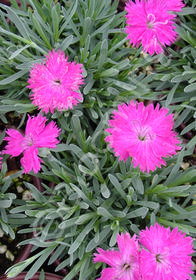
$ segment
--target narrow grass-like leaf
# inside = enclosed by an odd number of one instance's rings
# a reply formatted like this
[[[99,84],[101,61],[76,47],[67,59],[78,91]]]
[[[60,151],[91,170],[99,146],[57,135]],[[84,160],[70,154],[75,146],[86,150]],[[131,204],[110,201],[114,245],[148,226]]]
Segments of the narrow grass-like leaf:
[[[174,181],[168,184],[168,187],[173,187],[178,186],[183,184],[196,182],[196,169],[191,169],[193,170],[188,170],[182,174],[176,177]]]
[[[48,265],[51,265],[60,255],[65,249],[66,247],[66,245],[62,244],[61,245],[60,244],[51,256],[48,262]]]
[[[32,45],[26,45],[24,46],[19,49],[18,49],[12,53],[12,54],[9,58],[10,60],[15,58],[16,57],[24,50],[30,47]]]
[[[127,214],[126,218],[129,219],[135,218],[138,217],[142,217],[143,220],[146,216],[149,210],[150,209],[146,207],[142,207],[140,208],[139,208],[135,210],[134,210]]]
[[[113,221],[114,217],[112,215],[106,208],[102,207],[98,207],[97,210],[97,214],[102,216],[108,219],[112,219]]]
[[[73,253],[78,249],[82,242],[88,234],[89,232],[93,230],[93,227],[95,223],[97,218],[93,218],[82,231],[71,245],[69,249],[68,254],[72,254]]]
[[[74,36],[73,35],[69,35],[71,36],[66,37],[61,43],[59,48],[64,52],[68,47],[72,44]]]
[[[25,182],[24,181],[25,186],[31,190],[32,191],[32,195],[37,202],[42,203],[47,201],[47,199],[44,195],[40,193],[38,189],[33,185],[29,183]]]
[[[66,28],[70,25],[73,29],[74,32],[79,39],[80,37],[80,35],[75,25],[72,20],[72,18],[76,11],[78,4],[78,0],[76,0],[72,2],[72,7],[71,5],[68,11],[63,8],[62,10],[65,20],[65,21],[62,26],[60,30],[60,34],[65,30],[63,29],[68,29]]]
[[[126,194],[123,189],[121,184],[120,184],[118,180],[114,175],[110,174],[108,176],[111,182],[119,194],[126,200]]]
[[[191,92],[196,90],[196,83],[193,83],[189,85],[184,88],[184,91],[187,92]]]
[[[4,79],[0,80],[0,85],[4,85],[9,84],[20,78],[25,75],[28,71],[29,70],[23,70],[19,71],[16,73]]]
[[[108,28],[114,19],[114,16],[111,18],[104,24],[93,32],[91,36],[93,37],[94,36],[100,33],[106,32],[104,31],[107,30],[107,26]]]
[[[14,23],[18,30],[18,31],[22,36],[24,38],[30,41],[30,38],[28,33],[25,27],[25,25],[20,18],[16,13],[11,7],[7,6],[6,9],[8,13],[8,18]]]
[[[137,88],[135,87],[137,86],[130,84],[117,80],[112,80],[113,84],[127,91],[130,91]]]
[[[10,36],[20,41],[25,43],[26,44],[31,44],[32,42],[31,40],[27,40],[27,39],[20,36],[16,34],[6,30],[1,27],[0,28],[0,33],[4,34],[8,36]]]
[[[39,19],[38,21],[38,17],[35,16],[37,15],[32,15],[32,17],[33,23],[38,33],[46,45],[49,50],[52,50],[52,47],[47,36],[45,30],[44,32],[44,28],[40,25]]]
[[[136,191],[140,194],[144,194],[144,186],[142,181],[140,177],[135,177],[132,179],[132,183]]]
[[[109,189],[105,183],[101,184],[101,194],[102,194],[104,198],[108,199],[110,197],[111,193]]]
[[[15,264],[9,268],[7,270],[5,273],[6,274],[8,278],[14,278],[21,272],[37,258],[43,253],[41,252],[40,252],[35,255],[27,259],[26,260]]]
[[[87,245],[86,250],[86,252],[90,252],[96,248],[96,247],[98,248],[105,238],[106,240],[108,235],[111,231],[112,230],[108,227],[105,227],[99,234],[99,238],[100,239],[96,240],[96,236],[91,240],[90,241]]]
[[[100,55],[98,63],[98,70],[99,72],[102,68],[102,67],[106,60],[108,48],[108,40],[106,39],[105,38],[102,42],[100,50]]]
[[[180,83],[176,83],[171,90],[170,90],[165,103],[165,106],[168,107],[169,105],[172,101],[172,100],[177,88],[178,88],[179,84]]]
[[[43,250],[41,255],[33,265],[27,273],[24,280],[27,280],[32,278],[33,276],[39,269],[50,255],[54,250],[57,245],[58,244],[56,244],[52,246]]]
[[[0,200],[0,208],[7,208],[11,206],[12,202],[12,200]]]
[[[54,38],[54,42],[57,42],[59,37],[59,25],[61,17],[60,16],[60,7],[58,2],[56,5],[54,5],[51,11],[52,21],[54,36],[53,34]]]

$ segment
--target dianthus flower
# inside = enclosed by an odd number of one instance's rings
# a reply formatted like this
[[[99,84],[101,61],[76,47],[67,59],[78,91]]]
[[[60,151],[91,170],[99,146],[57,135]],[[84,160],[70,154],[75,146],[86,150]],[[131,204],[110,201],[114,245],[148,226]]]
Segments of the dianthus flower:
[[[111,280],[115,279],[118,280],[140,280],[139,265],[139,246],[135,234],[131,239],[128,233],[123,234],[117,236],[117,243],[120,251],[108,250],[104,250],[100,248],[97,250],[99,254],[95,253],[94,262],[103,262],[109,265],[110,267],[103,269],[101,276],[102,277],[96,280],[106,280],[104,279]]]
[[[23,156],[21,159],[21,164],[24,169],[24,173],[28,173],[32,170],[36,173],[40,170],[41,166],[40,164],[42,161],[38,156],[38,148],[55,148],[59,142],[57,138],[60,132],[55,123],[55,122],[51,121],[50,123],[46,124],[47,118],[40,115],[31,117],[29,115],[28,117],[24,136],[18,131],[15,129],[7,129],[7,136],[3,139],[9,142],[6,146],[4,153],[10,154],[13,157],[19,156],[23,152]]]
[[[159,109],[159,103],[154,110],[153,103],[145,107],[143,103],[144,102],[136,103],[132,100],[129,105],[123,104],[118,106],[118,111],[113,112],[112,120],[109,120],[110,128],[105,130],[110,133],[105,139],[114,150],[116,156],[120,156],[120,160],[126,161],[129,156],[130,156],[135,167],[139,165],[140,166],[140,170],[149,172],[154,170],[162,165],[166,165],[166,162],[162,158],[176,154],[176,150],[182,149],[177,145],[180,141],[175,137],[176,133],[172,131],[173,123],[173,114],[166,115],[169,110],[165,108]]]
[[[61,111],[66,109],[73,108],[73,105],[77,105],[78,101],[82,101],[82,95],[79,91],[80,84],[83,84],[83,78],[82,74],[83,70],[81,68],[83,65],[75,62],[68,62],[68,57],[65,58],[65,54],[59,49],[56,53],[53,49],[53,52],[50,51],[49,54],[44,61],[40,64],[35,64],[30,72],[30,77],[28,80],[29,85],[27,87],[31,89],[33,93],[30,98],[32,99],[32,103],[47,113],[49,110],[53,113],[56,108]]]
[[[169,1],[169,0],[164,1],[162,0],[136,0],[135,2],[131,1],[127,3],[125,8],[127,12],[126,18],[127,20],[126,33],[128,34],[127,39],[129,39],[131,45],[138,47],[142,45],[144,51],[149,53],[150,55],[157,54],[163,52],[163,48],[167,45],[171,45],[175,41],[177,34],[175,30],[174,21],[176,15],[171,13],[173,11],[180,11],[184,5],[180,0]]]
[[[174,228],[171,232],[169,228],[165,228],[156,223],[155,225],[150,227],[149,229],[143,230],[140,233],[139,241],[143,247],[140,253],[141,269],[142,279],[155,280],[173,280],[192,279],[189,274],[193,274],[192,267],[191,258],[190,254],[193,253],[193,241],[191,237],[186,237],[184,233],[178,231],[178,228]]]

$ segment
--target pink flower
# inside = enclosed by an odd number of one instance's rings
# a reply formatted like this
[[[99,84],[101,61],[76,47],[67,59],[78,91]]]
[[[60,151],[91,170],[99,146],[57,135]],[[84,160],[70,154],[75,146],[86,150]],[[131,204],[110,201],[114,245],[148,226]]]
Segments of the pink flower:
[[[29,172],[33,169],[34,173],[37,173],[41,168],[40,162],[43,162],[38,156],[38,148],[55,148],[59,142],[57,138],[60,132],[55,123],[52,121],[46,125],[47,118],[40,115],[37,116],[29,117],[28,118],[24,137],[18,130],[12,129],[8,129],[7,132],[8,136],[3,139],[9,142],[8,143],[5,148],[5,153],[9,154],[13,157],[19,156],[23,152],[23,156],[21,159],[21,164],[24,169],[25,173]]]
[[[114,280],[112,279],[121,280],[140,280],[139,265],[139,246],[135,234],[131,239],[128,233],[123,234],[117,236],[117,243],[120,251],[109,250],[105,251],[99,247],[97,251],[99,254],[95,253],[94,262],[103,262],[109,265],[111,268],[106,268],[102,270],[101,278],[96,280]]]
[[[114,111],[113,119],[109,121],[110,128],[105,130],[111,134],[104,139],[110,143],[111,148],[113,148],[116,156],[120,156],[120,160],[126,161],[129,156],[130,156],[135,167],[139,165],[141,170],[149,172],[150,170],[154,171],[157,167],[161,167],[161,164],[166,166],[166,162],[162,158],[176,154],[176,150],[182,149],[177,145],[180,141],[175,137],[176,133],[172,131],[173,123],[173,114],[166,115],[169,110],[165,108],[159,109],[159,103],[154,110],[153,104],[152,104],[145,107],[143,103],[144,102],[136,103],[132,100],[129,105],[123,104],[118,106],[119,111]]]
[[[175,31],[174,21],[173,21],[176,16],[169,11],[180,11],[184,4],[179,0],[170,1],[170,0],[162,1],[164,0],[136,0],[135,2],[131,1],[127,3],[125,8],[127,12],[126,16],[127,20],[126,32],[128,35],[127,40],[128,38],[133,46],[139,47],[140,43],[142,46],[144,51],[149,53],[151,56],[155,53],[159,54],[159,53],[163,52],[163,48],[167,45],[171,45],[175,41],[177,34]]]
[[[49,52],[49,56],[46,56],[45,64],[43,63],[34,65],[30,73],[30,77],[28,80],[28,88],[32,89],[33,94],[31,95],[32,103],[47,113],[49,110],[53,113],[56,108],[61,111],[65,109],[73,108],[73,105],[77,105],[78,101],[82,101],[82,94],[78,92],[79,90],[79,86],[83,84],[82,69],[81,70],[82,65],[74,62],[68,62],[68,57],[65,58],[65,54],[59,50],[56,53],[53,49],[53,52]]]
[[[191,258],[190,254],[193,253],[193,241],[191,237],[186,237],[184,233],[178,231],[178,228],[174,228],[170,233],[170,228],[165,228],[161,226],[156,223],[155,225],[150,227],[149,229],[143,230],[140,233],[139,241],[143,247],[140,253],[141,267],[141,271],[143,279],[154,280],[173,280],[192,279],[189,274],[193,274],[192,267]]]

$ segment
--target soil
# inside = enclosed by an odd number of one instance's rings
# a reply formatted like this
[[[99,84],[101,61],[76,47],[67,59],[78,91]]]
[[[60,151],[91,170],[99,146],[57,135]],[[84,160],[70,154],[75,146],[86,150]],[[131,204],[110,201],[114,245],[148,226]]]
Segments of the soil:
[[[22,234],[16,234],[16,238],[15,239],[11,239],[9,236],[4,234],[3,237],[0,238],[0,249],[2,246],[6,246],[7,248],[7,249],[4,253],[0,254],[0,265],[1,269],[0,271],[0,275],[3,275],[7,269],[15,263],[17,259],[20,255],[24,249],[24,246],[17,246],[17,244],[26,239],[30,237],[26,234],[20,235]]]
[[[0,277],[3,276],[7,269],[16,263],[24,260],[31,256],[30,252],[32,247],[32,245],[22,246],[17,246],[20,242],[31,237],[27,234],[16,234],[16,237],[13,241],[9,236],[5,235],[1,238],[0,239],[0,245],[1,243],[7,246],[7,251],[0,255]],[[41,271],[42,269],[46,272],[50,273],[54,273],[56,268],[58,264],[47,265],[47,260],[42,266],[40,269]],[[60,276],[60,275],[64,276],[68,273],[67,272],[64,268],[64,270],[60,271],[55,275]],[[9,257],[10,255],[14,257],[13,259],[8,258],[8,254],[6,252],[9,252]],[[28,272],[28,267],[26,269]],[[23,279],[25,278],[20,278]]]
[[[24,246],[18,246],[19,243],[26,239],[30,238],[31,234],[17,234],[18,230],[22,229],[22,227],[18,228],[12,228],[15,233],[15,239],[13,239],[8,235],[0,231],[0,275],[3,275],[7,269],[15,263],[21,254],[24,250]],[[16,194],[17,198],[20,199],[26,200],[27,199],[32,199],[31,193],[26,188],[23,183],[23,181],[25,181],[33,183],[33,179],[29,175],[24,174],[20,178],[16,178],[12,180],[12,184],[10,188],[9,187],[9,192],[12,193]],[[8,170],[9,170],[6,175],[7,176],[18,171],[19,170],[17,161],[13,158],[8,160]]]

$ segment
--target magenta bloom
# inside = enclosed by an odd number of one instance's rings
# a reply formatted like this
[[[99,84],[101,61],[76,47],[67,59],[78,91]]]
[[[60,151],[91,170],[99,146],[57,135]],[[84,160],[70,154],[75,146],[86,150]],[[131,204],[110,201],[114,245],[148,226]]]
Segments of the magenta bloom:
[[[135,234],[131,239],[128,233],[123,234],[117,236],[117,243],[120,251],[109,250],[105,251],[99,247],[97,251],[99,254],[95,253],[94,262],[103,262],[109,265],[111,268],[106,268],[102,270],[101,278],[97,279],[98,280],[137,280],[141,279],[139,271],[139,246]]]
[[[143,230],[140,233],[139,241],[143,247],[141,250],[140,255],[142,279],[155,280],[173,280],[192,279],[189,274],[194,272],[190,269],[194,267],[191,262],[191,258],[190,254],[193,253],[193,241],[191,237],[186,237],[184,233],[178,231],[178,228],[174,228],[170,233],[170,228],[165,228],[161,226],[156,223],[155,226],[151,226],[149,229]]]
[[[135,167],[139,165],[140,166],[140,170],[149,172],[154,170],[162,165],[167,165],[163,158],[176,154],[176,150],[180,150],[182,148],[176,145],[180,142],[176,137],[176,133],[172,131],[173,125],[173,114],[166,115],[169,110],[165,108],[159,109],[159,103],[154,110],[153,103],[145,107],[143,103],[144,102],[136,103],[132,100],[129,105],[123,104],[118,106],[118,111],[113,112],[112,120],[109,121],[110,128],[105,130],[111,134],[104,139],[110,143],[111,148],[113,148],[116,156],[120,156],[120,160],[126,161],[129,156],[130,156]]]
[[[55,122],[51,121],[50,123],[46,124],[47,118],[40,115],[37,116],[29,117],[28,118],[24,137],[18,130],[12,129],[8,129],[7,132],[8,136],[3,139],[9,142],[8,143],[5,148],[5,153],[9,154],[13,157],[19,156],[23,152],[23,156],[21,159],[21,164],[24,169],[24,172],[27,173],[33,170],[35,174],[40,170],[41,166],[39,163],[43,161],[38,157],[38,148],[55,148],[59,142],[57,138],[60,132],[55,123]]]
[[[73,108],[73,105],[77,105],[78,101],[82,101],[82,94],[78,92],[81,84],[83,84],[83,78],[82,74],[83,70],[81,69],[82,65],[74,62],[68,62],[68,57],[65,58],[65,54],[59,50],[56,53],[53,49],[53,52],[49,52],[49,56],[46,56],[45,61],[40,64],[35,64],[30,72],[30,77],[28,80],[28,88],[32,89],[33,94],[31,95],[32,103],[47,113],[49,110],[53,113],[56,108],[61,111],[66,109]]]
[[[176,0],[172,1],[168,0],[164,1],[160,0],[136,0],[135,3],[131,1],[127,3],[125,8],[127,12],[126,16],[127,20],[126,32],[128,35],[127,39],[129,39],[131,45],[138,47],[142,45],[144,51],[149,53],[151,56],[155,53],[159,54],[159,53],[163,52],[163,48],[167,45],[171,45],[175,41],[177,34],[175,31],[174,21],[173,21],[176,16],[169,11],[180,11],[184,4],[180,0]]]

